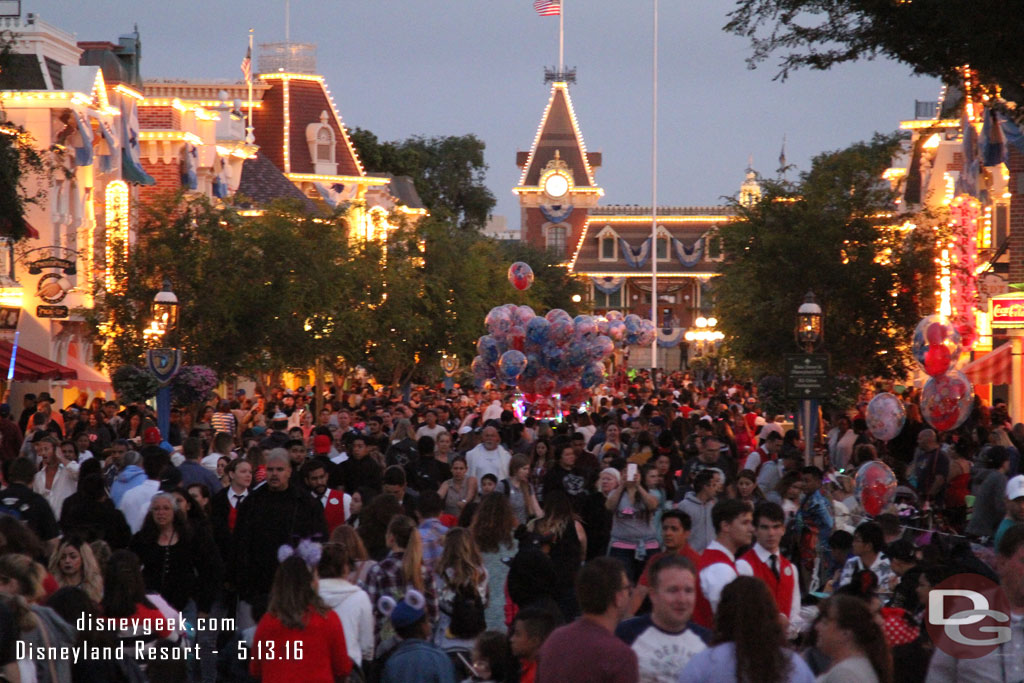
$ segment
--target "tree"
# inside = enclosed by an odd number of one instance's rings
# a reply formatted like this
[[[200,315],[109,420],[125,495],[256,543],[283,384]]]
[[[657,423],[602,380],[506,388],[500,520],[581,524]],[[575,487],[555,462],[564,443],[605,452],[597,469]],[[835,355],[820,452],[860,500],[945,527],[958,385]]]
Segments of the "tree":
[[[858,376],[904,376],[909,366],[909,339],[923,312],[934,310],[935,270],[935,244],[946,235],[939,222],[924,215],[915,217],[916,229],[904,228],[906,217],[893,214],[895,196],[881,176],[898,144],[897,137],[876,136],[870,143],[858,143],[844,150],[819,154],[794,186],[780,181],[764,181],[762,200],[748,207],[735,203],[738,219],[719,229],[727,257],[714,287],[721,329],[727,334],[730,351],[762,372],[781,373],[784,353],[797,352],[793,331],[797,309],[808,289],[815,293],[825,313],[825,347],[831,354],[833,371]]]
[[[947,83],[958,83],[962,78],[961,69],[968,64],[978,75],[983,89],[1015,103],[1024,103],[1024,62],[1021,58],[1020,38],[1024,33],[1024,14],[1018,6],[992,0],[917,0],[911,1],[875,0],[738,0],[724,30],[749,38],[754,52],[748,61],[752,68],[776,53],[782,53],[777,78],[784,78],[795,68],[829,69],[834,65],[863,58],[871,59],[880,55],[901,61],[918,73],[940,77]],[[1015,115],[1020,120],[1022,113],[1018,107]]]
[[[350,132],[350,138],[367,170],[410,176],[424,204],[435,218],[452,220],[458,227],[479,230],[483,228],[495,204],[495,198],[484,183],[487,166],[484,160],[485,143],[474,135],[432,137],[414,136],[402,141],[381,142],[371,131],[354,127]]]

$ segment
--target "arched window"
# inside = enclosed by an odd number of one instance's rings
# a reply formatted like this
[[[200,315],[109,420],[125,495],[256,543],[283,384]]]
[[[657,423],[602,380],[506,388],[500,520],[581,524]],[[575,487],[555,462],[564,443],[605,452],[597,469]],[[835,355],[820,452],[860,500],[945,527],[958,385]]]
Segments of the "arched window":
[[[319,121],[308,125],[306,131],[306,136],[310,154],[314,167],[314,172],[318,174],[337,175],[337,165],[335,161],[336,137],[334,129],[330,126],[328,113],[325,109],[319,117]]]

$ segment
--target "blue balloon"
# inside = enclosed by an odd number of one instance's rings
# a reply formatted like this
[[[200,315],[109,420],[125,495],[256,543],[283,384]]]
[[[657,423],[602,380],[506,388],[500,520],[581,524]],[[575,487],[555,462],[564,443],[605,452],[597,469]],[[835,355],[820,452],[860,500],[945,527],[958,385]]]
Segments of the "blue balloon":
[[[575,342],[568,348],[567,358],[568,364],[573,367],[581,368],[590,361],[589,355],[589,345],[579,342]]]
[[[546,370],[552,373],[556,374],[564,370],[568,365],[565,352],[562,347],[548,343],[542,350],[543,364]]]
[[[550,327],[550,323],[547,319],[538,316],[529,321],[526,326],[526,333],[527,341],[538,346],[543,346],[548,340],[548,331]]]
[[[496,363],[500,357],[501,353],[500,345],[497,339],[490,335],[484,335],[479,338],[477,345],[478,354],[482,357],[484,361],[490,364]]]
[[[531,353],[526,355],[527,362],[525,367],[520,376],[521,379],[535,379],[540,373],[543,367],[541,356],[535,353]]]
[[[527,364],[527,358],[522,352],[515,350],[508,350],[500,358],[498,364],[499,377],[509,377],[516,378],[522,373]]]
[[[583,371],[580,378],[580,384],[584,389],[588,389],[602,382],[604,378],[604,365],[598,362],[594,362],[587,366]]]

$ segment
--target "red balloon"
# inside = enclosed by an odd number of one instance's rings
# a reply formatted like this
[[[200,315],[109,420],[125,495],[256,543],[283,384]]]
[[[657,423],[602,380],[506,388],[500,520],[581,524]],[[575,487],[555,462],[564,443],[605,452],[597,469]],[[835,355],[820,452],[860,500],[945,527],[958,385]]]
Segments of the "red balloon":
[[[869,515],[875,516],[881,514],[884,507],[885,495],[887,490],[885,484],[881,482],[877,482],[863,488],[861,503],[864,509]]]
[[[938,322],[934,322],[927,327],[926,334],[926,338],[929,344],[936,345],[942,344],[947,336],[946,326]]]
[[[936,376],[944,374],[949,369],[951,362],[951,352],[946,346],[939,344],[931,344],[925,354],[925,372],[930,376]]]

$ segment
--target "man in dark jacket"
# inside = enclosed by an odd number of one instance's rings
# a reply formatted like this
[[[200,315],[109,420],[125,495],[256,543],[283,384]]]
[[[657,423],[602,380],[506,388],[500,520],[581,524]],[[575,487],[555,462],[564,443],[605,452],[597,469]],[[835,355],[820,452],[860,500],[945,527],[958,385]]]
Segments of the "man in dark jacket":
[[[291,464],[286,452],[271,452],[266,461],[266,483],[250,493],[239,507],[236,528],[231,577],[238,589],[240,598],[250,605],[265,605],[278,563],[278,549],[287,543],[293,545],[301,539],[317,537],[320,541],[326,540],[326,525],[322,505],[305,491],[290,485]]]
[[[0,492],[0,507],[5,508],[22,521],[44,542],[59,536],[60,531],[51,507],[44,497],[34,492],[31,487],[36,471],[35,467],[29,458],[21,457],[11,462],[7,474],[8,486]]]

